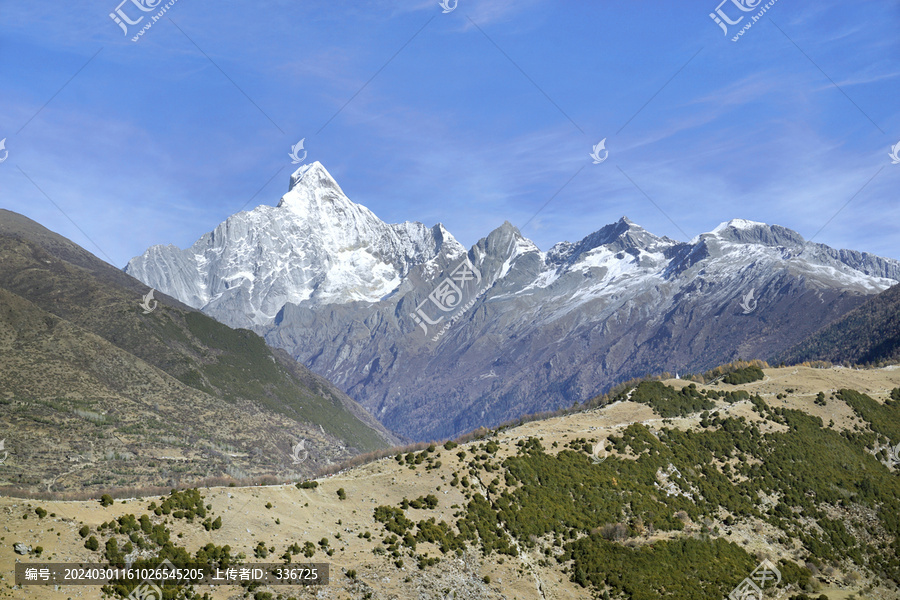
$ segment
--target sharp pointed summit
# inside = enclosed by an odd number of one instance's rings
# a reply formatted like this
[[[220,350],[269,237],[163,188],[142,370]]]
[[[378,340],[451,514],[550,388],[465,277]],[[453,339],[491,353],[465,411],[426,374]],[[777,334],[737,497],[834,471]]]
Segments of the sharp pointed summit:
[[[377,301],[397,288],[411,267],[434,258],[446,247],[458,253],[462,246],[443,228],[429,228],[420,223],[386,224],[367,208],[351,201],[321,163],[313,162],[300,168],[291,176],[290,189],[275,207],[265,205],[231,216],[185,251],[172,246],[155,246],[129,262],[125,271],[139,279],[157,282],[156,289],[174,291],[176,297],[232,326],[260,325],[272,321],[285,304]]]
[[[311,163],[302,165],[291,175],[290,179],[289,192],[301,185],[310,189],[332,189],[343,196],[343,192],[337,182],[324,166],[318,160]]]

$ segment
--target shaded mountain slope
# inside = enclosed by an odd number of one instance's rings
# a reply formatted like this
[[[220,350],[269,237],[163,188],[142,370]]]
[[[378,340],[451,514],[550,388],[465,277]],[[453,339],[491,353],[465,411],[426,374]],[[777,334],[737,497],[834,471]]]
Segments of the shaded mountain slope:
[[[157,294],[158,306],[146,315],[139,304],[148,288],[64,238],[19,215],[0,210],[0,424],[10,457],[0,473],[9,485],[57,490],[79,489],[84,486],[143,485],[226,475],[294,477],[354,454],[391,445],[399,441],[361,407],[326,380],[293,361],[284,351],[270,349],[259,336],[247,330],[233,330],[165,295]],[[303,460],[294,465],[292,448],[304,439]]]
[[[837,363],[848,362],[859,364],[873,364],[883,362],[900,360],[900,286],[894,286],[869,300],[840,319],[812,335],[776,359],[793,364],[813,360],[824,360]]]

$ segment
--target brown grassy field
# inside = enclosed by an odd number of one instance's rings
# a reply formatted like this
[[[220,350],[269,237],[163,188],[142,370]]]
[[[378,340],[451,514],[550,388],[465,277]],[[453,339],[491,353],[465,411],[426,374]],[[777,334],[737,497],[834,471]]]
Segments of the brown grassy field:
[[[247,562],[276,562],[288,545],[327,538],[334,553],[329,558],[319,549],[311,560],[331,563],[331,585],[317,588],[278,588],[270,591],[285,597],[342,599],[366,597],[403,600],[425,598],[495,598],[526,599],[591,598],[589,591],[574,585],[557,565],[539,566],[540,554],[521,551],[518,558],[482,557],[479,551],[471,548],[461,558],[448,554],[437,565],[421,570],[409,560],[399,569],[389,557],[373,555],[372,548],[379,546],[384,528],[372,518],[375,506],[393,505],[431,493],[440,499],[436,509],[408,509],[408,515],[415,521],[433,516],[438,521],[451,518],[455,505],[466,505],[461,489],[448,485],[452,472],[463,470],[457,454],[465,445],[451,451],[438,447],[439,469],[412,469],[386,458],[321,479],[316,490],[301,490],[292,485],[256,487],[218,487],[201,489],[214,514],[222,517],[222,529],[208,532],[197,526],[170,519],[174,541],[191,552],[208,543],[227,544],[248,556]],[[13,590],[14,562],[66,562],[97,560],[98,555],[85,549],[77,530],[84,524],[94,527],[122,514],[145,514],[153,498],[120,500],[105,508],[96,501],[49,502],[0,497],[0,598],[63,600],[101,597],[97,587],[29,587]],[[813,404],[816,392],[850,387],[882,401],[893,388],[900,387],[900,369],[859,370],[795,368],[766,369],[764,381],[727,388],[758,392],[769,405],[801,409],[843,429],[859,423],[845,404],[832,401],[824,408]],[[501,430],[494,439],[500,444],[498,459],[515,452],[515,441],[531,436],[541,437],[546,448],[581,436],[598,442],[631,423],[640,422],[653,429],[665,424],[647,405],[620,402],[610,406]],[[764,530],[734,530],[731,535],[743,538],[745,547],[778,557],[794,556],[793,549],[779,547]],[[222,600],[242,597],[238,587],[197,588]],[[15,542],[44,547],[42,557],[16,555],[12,549]],[[739,402],[719,409],[756,420],[748,402]],[[823,590],[831,600],[843,599],[858,590],[852,586]],[[276,550],[266,561],[253,558],[253,550],[260,541]],[[687,428],[696,424],[696,417],[668,420],[665,426]],[[419,552],[440,556],[438,549],[421,543]],[[33,512],[38,505],[54,515],[40,519]],[[789,388],[795,391],[782,401],[775,397]],[[344,575],[350,569],[357,571],[354,581]],[[337,495],[341,487],[347,495],[343,501]],[[871,598],[891,598],[882,592]],[[677,387],[688,382],[668,381]],[[372,539],[358,537],[368,531]]]

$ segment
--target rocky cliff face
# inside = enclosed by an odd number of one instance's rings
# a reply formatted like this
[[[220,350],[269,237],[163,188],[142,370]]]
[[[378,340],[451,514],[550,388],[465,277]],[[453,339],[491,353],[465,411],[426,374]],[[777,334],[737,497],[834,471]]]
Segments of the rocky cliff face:
[[[157,246],[131,261],[126,270],[144,282],[231,325],[251,328],[348,392],[393,430],[415,439],[439,438],[520,415],[583,401],[620,380],[664,370],[692,373],[735,358],[773,357],[900,280],[900,261],[808,243],[797,233],[779,226],[734,219],[685,243],[658,237],[624,218],[574,243],[563,242],[543,252],[506,222],[467,251],[442,227],[410,223],[389,225],[347,198],[321,164],[315,163],[294,173],[291,189],[278,205],[234,215],[187,250]]]

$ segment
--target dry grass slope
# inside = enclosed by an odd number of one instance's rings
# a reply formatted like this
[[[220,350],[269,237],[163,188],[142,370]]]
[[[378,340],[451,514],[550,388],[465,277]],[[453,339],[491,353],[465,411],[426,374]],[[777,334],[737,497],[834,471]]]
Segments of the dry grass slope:
[[[434,508],[408,508],[404,513],[413,521],[457,522],[454,516],[476,496],[497,498],[505,488],[502,471],[493,474],[479,469],[477,478],[470,475],[470,487],[450,484],[456,477],[469,474],[475,456],[484,452],[485,440],[473,440],[454,448],[436,447],[420,465],[409,466],[389,457],[320,479],[316,489],[299,489],[292,485],[234,488],[222,487],[201,490],[214,515],[222,516],[223,528],[211,531],[168,518],[176,542],[192,553],[208,543],[231,546],[233,554],[244,553],[252,563],[259,542],[279,557],[293,544],[313,543],[317,550],[312,560],[331,562],[332,584],[324,589],[282,588],[257,591],[296,597],[397,599],[490,598],[524,599],[593,598],[595,593],[572,582],[563,565],[548,559],[544,549],[553,538],[516,542],[513,555],[485,554],[469,543],[461,553],[442,554],[435,543],[418,542],[416,555],[441,558],[437,564],[420,569],[408,553],[392,556],[383,525],[373,519],[374,508],[383,505],[394,506],[432,493],[439,501]],[[10,574],[15,560],[37,561],[34,556],[20,557],[13,553],[13,542],[43,547],[42,560],[64,561],[95,560],[98,555],[85,549],[78,531],[84,524],[95,530],[100,524],[130,512],[140,517],[157,498],[133,499],[104,508],[97,502],[45,502],[0,498],[0,570],[3,574],[0,598],[54,599],[99,597],[95,588],[11,588]],[[770,407],[796,410],[819,417],[836,432],[864,430],[866,425],[845,402],[830,398],[832,391],[850,387],[883,402],[900,383],[900,369],[867,370],[797,368],[766,369],[761,381],[725,388],[758,394]],[[489,463],[498,465],[520,453],[520,442],[537,437],[549,456],[568,452],[577,439],[586,439],[594,448],[638,425],[658,435],[666,429],[699,431],[702,418],[699,413],[664,420],[647,405],[627,402],[530,423],[492,433]],[[610,535],[617,546],[654,547],[668,540],[732,540],[752,556],[789,560],[802,565],[805,555],[799,545],[767,521],[752,518],[726,525],[724,513],[698,522],[686,517],[683,530],[661,531],[642,527],[639,533],[620,542],[612,529]],[[900,597],[896,588],[885,587],[863,569],[844,561],[815,575],[820,587],[812,597],[824,594],[831,600],[849,598],[886,600]],[[784,426],[762,419],[749,401],[719,404],[716,409],[722,418],[732,417],[759,424],[763,431],[786,431]],[[603,464],[623,471],[611,474],[610,491],[627,485],[623,460],[637,460],[633,454],[612,452]],[[215,599],[242,598],[240,587],[199,588]],[[54,515],[39,519],[33,512],[38,505]],[[818,391],[830,396],[825,406],[816,403]],[[836,507],[835,518],[850,518],[853,507],[843,513]],[[673,379],[665,383],[679,388],[690,383]],[[501,481],[492,492],[490,479],[497,474]],[[598,531],[606,524],[599,518],[595,524]],[[747,575],[735,572],[734,582]]]

